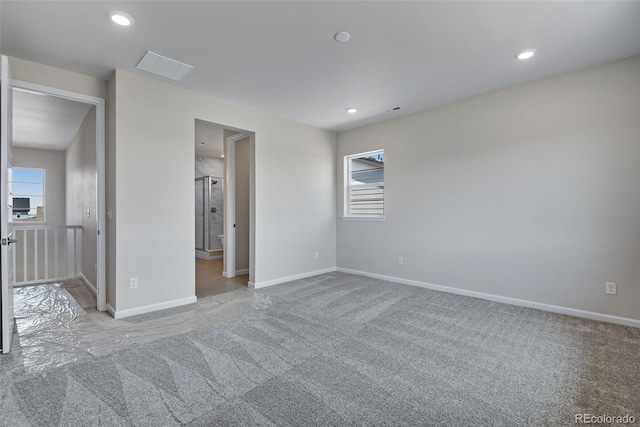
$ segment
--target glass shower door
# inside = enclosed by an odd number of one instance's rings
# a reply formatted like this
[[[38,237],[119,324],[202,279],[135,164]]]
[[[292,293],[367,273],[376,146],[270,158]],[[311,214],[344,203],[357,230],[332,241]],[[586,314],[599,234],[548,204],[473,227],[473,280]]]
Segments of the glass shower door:
[[[205,212],[205,199],[206,195],[205,178],[199,178],[195,180],[195,250],[205,250],[205,221],[206,217]]]
[[[219,177],[211,177],[211,185],[210,202],[211,210],[209,218],[209,239],[210,245],[209,249],[214,250],[222,250],[223,248],[222,243],[218,236],[223,235],[224,231],[224,210],[223,179]]]

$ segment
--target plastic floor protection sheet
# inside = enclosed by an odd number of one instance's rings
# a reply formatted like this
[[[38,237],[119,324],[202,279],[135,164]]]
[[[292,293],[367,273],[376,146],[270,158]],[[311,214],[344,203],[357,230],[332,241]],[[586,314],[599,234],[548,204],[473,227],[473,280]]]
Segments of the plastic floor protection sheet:
[[[85,311],[66,290],[62,289],[59,283],[14,288],[14,310],[20,345],[24,359],[25,372],[37,372],[87,358],[109,354],[135,344],[147,343],[236,318],[241,314],[268,308],[271,304],[269,297],[246,288],[198,300],[195,304],[120,320],[116,320],[106,313],[94,311]]]

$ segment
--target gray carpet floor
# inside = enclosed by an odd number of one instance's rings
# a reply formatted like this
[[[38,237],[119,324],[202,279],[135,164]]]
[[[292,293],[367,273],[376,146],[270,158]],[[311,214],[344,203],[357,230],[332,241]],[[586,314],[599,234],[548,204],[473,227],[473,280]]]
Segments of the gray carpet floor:
[[[23,371],[20,350],[0,358],[0,426],[227,426],[332,426],[364,425],[369,426],[553,426],[574,425],[575,413],[640,416],[640,329],[613,325],[339,273],[331,273],[259,290],[271,299],[271,306],[210,326],[37,373]]]

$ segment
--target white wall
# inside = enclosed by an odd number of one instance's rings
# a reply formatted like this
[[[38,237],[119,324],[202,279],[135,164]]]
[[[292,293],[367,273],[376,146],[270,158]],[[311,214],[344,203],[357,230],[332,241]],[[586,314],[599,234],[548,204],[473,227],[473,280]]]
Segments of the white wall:
[[[117,213],[111,221],[117,223],[115,241],[116,270],[113,285],[116,289],[116,311],[137,309],[148,305],[184,301],[195,296],[194,223],[193,161],[194,157],[194,119],[200,119],[226,126],[255,132],[255,189],[255,248],[253,280],[257,285],[295,275],[306,274],[335,266],[335,134],[324,131],[116,69],[115,88],[115,140],[110,137],[115,161],[109,164],[109,175],[115,177],[115,202]],[[139,289],[129,290],[129,280],[132,276],[139,278]],[[314,259],[314,251],[320,251],[321,259]],[[148,181],[153,180],[154,186],[149,190]]]
[[[96,269],[97,261],[97,180],[96,157],[96,107],[91,107],[78,131],[65,153],[66,187],[66,220],[68,225],[79,225],[83,226],[82,241],[82,249],[83,257],[81,271],[89,282],[95,287],[97,283]]]
[[[45,173],[45,220],[44,224],[51,225],[66,225],[65,204],[65,151],[44,150],[18,147],[13,147],[12,165],[15,167],[20,167],[40,169],[44,169]]]
[[[338,216],[343,214],[343,155],[385,148],[385,222],[337,221],[337,263],[340,267],[640,320],[640,57],[636,57],[493,92],[437,108],[376,124],[337,135]],[[618,295],[605,295],[605,281],[618,282]],[[397,256],[404,256],[404,265],[397,265]]]
[[[17,80],[29,82],[56,88],[84,94],[106,99],[107,91],[107,86],[106,82],[96,78],[81,74],[13,57],[9,57],[9,61],[11,70],[12,78]]]

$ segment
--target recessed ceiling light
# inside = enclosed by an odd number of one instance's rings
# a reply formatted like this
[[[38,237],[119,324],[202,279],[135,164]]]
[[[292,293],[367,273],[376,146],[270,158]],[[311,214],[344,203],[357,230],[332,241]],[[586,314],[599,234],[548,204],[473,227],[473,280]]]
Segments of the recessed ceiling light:
[[[350,38],[350,33],[349,33],[345,31],[339,31],[341,32],[337,32],[334,36],[334,39],[338,42],[344,43],[348,41]]]
[[[114,22],[119,25],[124,26],[128,26],[134,23],[134,19],[128,14],[124,12],[120,11],[113,10],[108,13],[109,18]]]
[[[351,114],[353,114],[357,112],[357,109],[353,107],[351,107],[346,110],[346,111]]]
[[[534,56],[536,52],[536,49],[527,49],[517,53],[515,56],[517,59],[524,60],[528,59]]]

